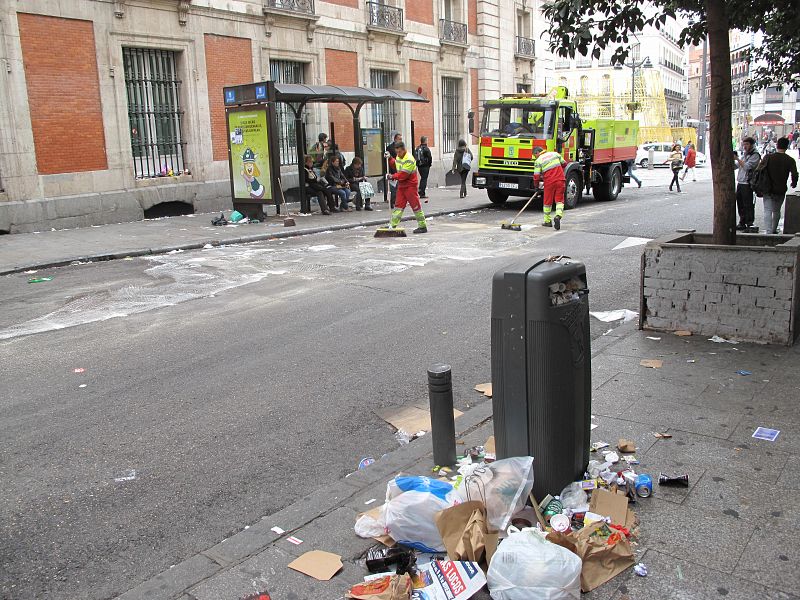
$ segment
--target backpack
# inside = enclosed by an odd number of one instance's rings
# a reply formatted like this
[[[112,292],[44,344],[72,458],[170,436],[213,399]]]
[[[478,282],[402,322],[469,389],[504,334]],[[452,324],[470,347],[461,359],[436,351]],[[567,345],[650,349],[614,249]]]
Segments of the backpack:
[[[464,150],[462,157],[462,169],[467,171],[471,169],[471,166],[473,158],[469,150]]]
[[[760,161],[760,162],[755,169],[752,170],[750,174],[750,184],[752,189],[758,197],[763,197],[764,194],[769,194],[771,191],[772,182],[768,171],[766,167],[768,158],[766,157]]]
[[[431,166],[427,160],[425,151],[424,147],[420,145],[416,148],[415,153],[415,159],[417,163],[418,167],[426,167]]]

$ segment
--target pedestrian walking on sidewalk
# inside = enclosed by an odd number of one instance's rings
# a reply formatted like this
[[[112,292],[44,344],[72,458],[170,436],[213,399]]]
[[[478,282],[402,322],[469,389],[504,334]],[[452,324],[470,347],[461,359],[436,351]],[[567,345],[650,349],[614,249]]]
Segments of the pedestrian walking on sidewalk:
[[[473,160],[473,156],[464,139],[460,139],[455,152],[452,165],[452,173],[458,173],[461,179],[460,198],[465,198],[467,194],[466,179],[471,169],[471,165]]]
[[[393,209],[389,228],[396,228],[399,224],[406,205],[410,204],[419,225],[412,233],[427,233],[427,226],[424,213],[421,207],[418,192],[419,179],[418,178],[416,162],[411,154],[406,151],[405,144],[399,140],[395,145],[396,156],[395,160],[396,172],[392,174],[387,174],[387,179],[397,181],[397,199]]]
[[[747,136],[742,142],[743,153],[741,157],[736,152],[734,156],[738,170],[737,175],[736,199],[739,216],[739,222],[735,229],[741,231],[753,225],[755,218],[755,205],[753,192],[750,182],[751,175],[760,162],[761,157],[755,149],[755,139]]]
[[[420,140],[420,144],[416,149],[414,155],[416,161],[420,179],[419,188],[419,196],[426,204],[428,201],[428,197],[426,192],[429,173],[432,165],[432,154],[427,144],[428,140],[427,136],[421,136]]]
[[[677,187],[677,192],[681,192],[679,178],[680,173],[683,162],[683,156],[680,144],[675,143],[672,148],[672,151],[669,157],[663,164],[669,163],[673,174],[673,177],[669,187],[670,192],[673,190],[673,185]]]
[[[563,216],[566,185],[564,167],[566,163],[561,155],[556,152],[543,152],[542,147],[537,147],[532,150],[535,157],[534,166],[534,188],[544,188],[543,208],[544,218],[543,226],[559,230]],[[555,202],[555,217],[551,219],[552,207]]]
[[[789,138],[780,138],[776,145],[777,149],[775,153],[764,158],[760,167],[766,171],[768,187],[763,193],[764,217],[764,229],[766,234],[776,234],[781,215],[781,209],[788,189],[787,180],[791,174],[791,188],[796,188],[798,181],[798,172],[795,159],[788,155],[786,151],[789,147]]]
[[[630,178],[637,183],[639,188],[643,187],[640,179],[634,174],[635,163],[635,159],[629,159],[626,161],[627,165],[627,173]]]
[[[696,151],[692,142],[687,143],[687,148],[684,159],[684,171],[681,177],[681,181],[684,181],[686,176],[691,168],[692,174],[692,181],[696,181],[695,171],[696,159]]]

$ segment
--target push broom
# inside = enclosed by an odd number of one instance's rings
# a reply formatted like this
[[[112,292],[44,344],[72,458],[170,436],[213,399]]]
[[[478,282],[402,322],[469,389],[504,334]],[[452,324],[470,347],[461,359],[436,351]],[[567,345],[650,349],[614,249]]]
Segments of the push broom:
[[[501,222],[501,229],[516,231],[521,231],[521,225],[515,222],[520,216],[528,207],[532,201],[540,195],[540,191],[536,190],[518,213],[514,217],[510,222],[504,221]]]

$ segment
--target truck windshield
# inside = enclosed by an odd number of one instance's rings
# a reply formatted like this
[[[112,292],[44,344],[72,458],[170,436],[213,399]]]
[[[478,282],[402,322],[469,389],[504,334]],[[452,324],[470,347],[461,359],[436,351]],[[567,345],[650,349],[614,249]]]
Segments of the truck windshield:
[[[485,109],[482,126],[482,133],[486,135],[512,137],[524,137],[547,138],[551,137],[553,133],[553,110],[547,107],[518,105],[510,105],[506,106],[489,106]]]

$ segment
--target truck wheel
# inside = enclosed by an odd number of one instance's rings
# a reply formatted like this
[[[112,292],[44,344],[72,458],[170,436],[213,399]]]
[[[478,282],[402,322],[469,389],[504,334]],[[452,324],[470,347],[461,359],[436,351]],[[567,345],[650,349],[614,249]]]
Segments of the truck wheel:
[[[487,190],[488,196],[491,202],[496,205],[503,205],[507,200],[509,196],[509,192],[504,192],[500,190],[494,189],[490,189],[492,190]]]
[[[565,202],[565,209],[571,209],[575,208],[582,198],[582,178],[580,173],[577,169],[569,172],[566,177]]]
[[[622,187],[622,176],[619,167],[614,167],[611,171],[610,176],[606,176],[606,181],[592,184],[592,191],[595,199],[599,201],[614,201],[618,196]]]

